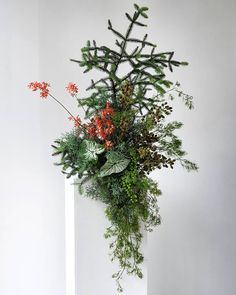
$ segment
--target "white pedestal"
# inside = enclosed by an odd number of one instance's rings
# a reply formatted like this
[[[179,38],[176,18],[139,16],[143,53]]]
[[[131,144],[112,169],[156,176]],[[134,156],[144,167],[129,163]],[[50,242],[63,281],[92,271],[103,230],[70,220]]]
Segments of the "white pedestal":
[[[110,225],[104,214],[105,205],[98,201],[79,195],[77,186],[73,186],[67,179],[66,184],[66,267],[67,295],[108,295],[117,294],[115,280],[111,277],[113,273],[117,272],[118,268],[118,264],[110,261],[109,254],[109,241],[104,238],[105,229]],[[147,264],[145,259],[142,268],[144,278],[141,279],[131,276],[124,275],[123,279],[121,282],[124,291],[121,295],[147,295]],[[142,252],[145,258],[147,257],[146,249],[147,237],[145,232],[142,248]]]

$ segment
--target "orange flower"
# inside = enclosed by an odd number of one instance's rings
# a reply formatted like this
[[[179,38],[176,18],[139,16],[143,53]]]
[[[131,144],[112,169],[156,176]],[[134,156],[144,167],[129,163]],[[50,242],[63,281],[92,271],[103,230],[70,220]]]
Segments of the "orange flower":
[[[106,136],[109,136],[110,135],[114,132],[115,128],[113,124],[108,127],[104,129]]]
[[[112,109],[111,104],[108,100],[106,103],[106,105],[105,109],[100,112],[100,114],[103,120],[104,120],[108,117],[110,116],[110,117],[114,116],[115,113],[113,107]]]
[[[88,134],[90,138],[94,138],[96,135],[96,128],[92,122],[88,124],[84,124],[84,126],[86,130],[86,131]]]
[[[99,114],[95,116],[91,119],[91,123],[85,126],[87,132],[89,136],[93,138],[96,137],[101,140],[103,141],[107,141],[107,148],[110,144],[111,147],[111,142],[109,143],[108,137],[114,132],[115,128],[115,127],[112,123],[111,117],[115,114],[114,110],[111,106],[111,102],[107,102],[105,107]]]
[[[106,140],[104,144],[105,149],[108,150],[112,148],[113,144],[111,141],[107,140]]]
[[[96,135],[96,128],[94,127],[88,127],[87,130],[88,133],[91,138],[95,137]]]
[[[73,121],[74,123],[74,127],[78,127],[76,128],[80,127],[81,123],[81,118],[80,120],[79,116],[75,117],[71,117],[73,116],[69,117],[68,119]]]
[[[30,82],[28,85],[29,88],[33,91],[41,90],[40,91],[40,96],[43,98],[47,98],[47,97],[49,94],[49,90],[50,84],[45,82],[39,83],[41,82],[34,81],[36,82]]]
[[[78,88],[75,83],[70,82],[66,88],[67,92],[72,96],[75,96],[78,92]]]

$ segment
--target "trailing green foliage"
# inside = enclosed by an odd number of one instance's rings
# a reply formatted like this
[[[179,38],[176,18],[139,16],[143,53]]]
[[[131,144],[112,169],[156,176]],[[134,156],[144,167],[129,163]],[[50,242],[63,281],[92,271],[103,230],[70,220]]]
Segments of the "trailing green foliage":
[[[115,36],[115,50],[103,45],[99,46],[95,40],[87,42],[86,46],[82,48],[82,59],[73,61],[83,68],[85,73],[95,69],[101,71],[105,76],[96,81],[92,80],[88,89],[89,93],[88,97],[77,98],[79,107],[85,108],[87,122],[77,127],[70,133],[55,141],[53,146],[55,150],[54,155],[61,155],[61,161],[57,164],[62,166],[62,171],[69,177],[76,175],[85,186],[85,192],[87,196],[101,201],[107,205],[105,214],[111,223],[104,236],[110,240],[111,259],[119,262],[120,270],[112,276],[116,279],[118,286],[118,291],[122,291],[120,280],[125,272],[143,278],[140,266],[144,258],[140,250],[140,245],[142,241],[142,228],[150,231],[161,222],[156,198],[162,194],[157,183],[147,176],[156,169],[171,168],[178,162],[189,171],[198,169],[197,165],[184,158],[186,154],[182,147],[182,140],[174,133],[184,125],[180,121],[166,122],[166,118],[172,114],[172,107],[168,104],[176,97],[180,97],[189,109],[193,108],[192,97],[181,92],[179,83],[174,83],[166,79],[166,70],[173,71],[174,67],[183,66],[188,64],[173,59],[174,52],[156,52],[158,46],[148,40],[147,34],[142,38],[131,37],[132,30],[136,26],[140,28],[146,27],[147,7],[140,7],[134,3],[135,12],[131,15],[126,13],[128,28],[125,34],[119,32],[108,20],[108,28]],[[125,74],[119,70],[126,63],[129,69]]]

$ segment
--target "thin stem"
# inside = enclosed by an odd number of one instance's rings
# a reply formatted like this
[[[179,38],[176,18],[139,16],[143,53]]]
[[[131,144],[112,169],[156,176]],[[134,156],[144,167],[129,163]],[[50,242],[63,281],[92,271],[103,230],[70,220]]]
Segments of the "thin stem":
[[[84,107],[81,103],[79,103],[83,110],[86,115],[86,111]]]
[[[122,276],[125,270],[125,267],[123,267],[120,271],[118,276],[116,280],[118,283],[121,278],[122,280]]]
[[[70,111],[57,99],[51,94],[49,92],[49,96],[54,100],[60,105],[61,105],[62,109],[63,108],[73,119],[74,117]]]

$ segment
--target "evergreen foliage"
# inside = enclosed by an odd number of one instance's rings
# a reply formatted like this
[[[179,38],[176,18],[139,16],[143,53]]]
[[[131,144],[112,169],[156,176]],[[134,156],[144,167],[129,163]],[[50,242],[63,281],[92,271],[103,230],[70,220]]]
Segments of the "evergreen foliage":
[[[184,125],[176,121],[166,123],[166,119],[172,112],[171,101],[176,97],[182,98],[185,104],[189,109],[193,108],[192,97],[182,92],[179,83],[174,83],[166,79],[166,71],[172,71],[176,67],[188,65],[174,59],[174,52],[157,52],[157,46],[148,40],[147,34],[142,38],[132,37],[133,27],[147,27],[144,22],[147,18],[148,7],[140,7],[134,3],[135,12],[131,15],[126,13],[128,28],[125,34],[118,31],[108,19],[108,29],[115,35],[115,49],[98,45],[96,41],[87,41],[86,46],[82,48],[82,59],[73,61],[83,68],[85,73],[95,70],[100,71],[105,75],[96,81],[92,80],[91,85],[86,89],[90,92],[87,97],[77,98],[78,106],[85,109],[88,122],[80,125],[77,120],[77,125],[72,132],[55,141],[53,146],[55,150],[54,155],[62,155],[59,164],[68,178],[75,175],[80,179],[82,185],[86,184],[83,190],[87,196],[101,201],[107,205],[105,214],[112,224],[106,231],[105,238],[110,239],[111,259],[119,262],[120,270],[113,276],[118,284],[118,291],[122,291],[120,280],[125,272],[143,278],[140,266],[144,258],[140,250],[140,245],[142,241],[142,227],[149,231],[160,224],[159,208],[156,200],[161,194],[158,184],[148,177],[149,173],[156,169],[171,168],[178,162],[189,171],[198,169],[197,165],[186,159],[186,153],[182,147],[182,140],[174,133]],[[129,70],[124,74],[119,73],[124,64],[128,65]]]

